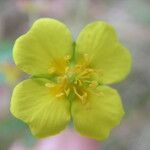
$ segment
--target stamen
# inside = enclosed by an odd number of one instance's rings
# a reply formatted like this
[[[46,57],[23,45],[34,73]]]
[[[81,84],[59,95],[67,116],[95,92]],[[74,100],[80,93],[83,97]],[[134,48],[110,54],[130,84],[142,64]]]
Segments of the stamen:
[[[48,82],[50,83],[46,83],[45,86],[49,88],[53,88],[50,91],[58,98],[63,96],[68,97],[70,94],[70,92],[74,92],[75,95],[78,100],[79,98],[82,104],[83,104],[88,101],[87,100],[88,96],[89,96],[85,88],[89,88],[87,89],[94,94],[98,95],[96,96],[101,96],[104,94],[100,92],[99,92],[97,88],[97,87],[100,83],[99,76],[102,75],[103,70],[95,69],[92,68],[90,64],[92,59],[93,59],[91,55],[85,54],[81,55],[83,56],[81,62],[74,66],[71,66],[69,65],[71,57],[70,55],[66,55],[60,63],[56,66],[60,67],[62,61],[63,64],[64,64],[62,73],[61,74],[57,74],[58,76],[54,79],[56,79],[55,82],[51,81]],[[56,67],[52,65],[48,70],[48,71],[50,74],[57,73],[58,71],[57,67]],[[94,77],[94,80],[91,79]]]
[[[87,93],[85,92],[84,91],[83,98],[87,98]]]
[[[76,84],[77,86],[78,82],[81,87],[82,85],[82,81],[81,80],[77,78],[76,80],[75,78],[74,84]]]
[[[70,55],[66,55],[64,58],[67,63],[68,63],[71,58],[71,56]]]
[[[84,105],[85,101],[86,103],[87,93],[85,92],[83,92],[83,95],[80,95],[77,90],[76,87],[73,87],[73,89],[75,93]]]
[[[88,73],[94,72],[94,70],[90,68],[87,69]]]
[[[82,100],[82,96],[78,93],[76,87],[73,87],[73,89],[75,93],[79,98],[80,99]]]
[[[65,75],[63,76],[61,76],[57,77],[57,83],[62,83],[64,85],[65,84],[67,80],[67,76]]]
[[[90,92],[99,97],[100,96],[104,96],[104,93],[100,91],[92,91]]]
[[[78,79],[77,81],[78,81],[80,86],[82,86],[82,81]]]
[[[56,94],[56,98],[58,98],[64,95],[66,95],[62,92],[58,94]]]
[[[81,68],[82,66],[83,65],[79,65],[79,64],[74,67],[76,68]]]
[[[94,73],[94,70],[90,68],[88,68],[86,69],[79,74],[78,77],[83,79],[88,78],[91,76],[91,73]]]
[[[55,87],[55,84],[51,83],[46,83],[45,86],[49,88],[51,88]]]
[[[84,104],[86,101],[87,97],[87,93],[85,91],[84,94],[82,96],[81,102]]]
[[[88,70],[86,69],[79,75],[82,76],[88,73]]]
[[[98,82],[96,81],[92,81],[90,85],[89,83],[89,87],[94,88],[96,88],[98,86]]]
[[[66,90],[65,91],[66,96],[68,96],[70,93],[70,88],[69,88]]]
[[[69,71],[69,67],[66,67],[65,69],[65,73],[67,73]]]

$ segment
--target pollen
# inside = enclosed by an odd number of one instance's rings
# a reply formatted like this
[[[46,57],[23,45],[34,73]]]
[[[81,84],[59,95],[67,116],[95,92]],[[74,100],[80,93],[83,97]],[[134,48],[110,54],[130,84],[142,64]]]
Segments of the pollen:
[[[80,62],[73,66],[70,65],[70,61],[71,59],[70,55],[67,55],[63,58],[62,59],[66,62],[64,67],[64,71],[63,73],[58,75],[55,81],[51,83],[46,83],[45,86],[49,88],[51,93],[58,99],[62,98],[66,98],[66,99],[70,96],[68,95],[74,94],[76,97],[76,99],[80,100],[82,104],[85,104],[88,100],[89,94],[90,92],[88,91],[93,90],[94,93],[94,91],[97,87],[99,83],[98,82],[98,81],[94,79],[94,77],[97,72],[97,70],[93,69],[90,65],[90,59],[87,53],[83,55],[82,63]],[[49,73],[53,74],[56,70],[57,69],[57,70],[60,68],[58,68],[53,67],[49,69]],[[95,94],[100,95],[100,93],[97,93]]]

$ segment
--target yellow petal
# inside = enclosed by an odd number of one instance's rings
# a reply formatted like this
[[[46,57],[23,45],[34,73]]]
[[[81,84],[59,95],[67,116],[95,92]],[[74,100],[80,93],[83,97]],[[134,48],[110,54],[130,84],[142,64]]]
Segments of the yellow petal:
[[[24,35],[18,38],[15,43],[13,50],[13,54],[14,60],[17,66],[25,72],[33,75],[48,74],[52,67],[53,67],[52,64],[56,63],[57,65],[57,61],[60,62],[60,58],[64,58],[67,55],[72,55],[73,47],[73,42],[71,34],[68,28],[62,23],[58,21],[57,20],[44,18],[45,19],[40,19],[35,22],[30,30]],[[59,66],[61,63],[58,64]]]
[[[109,136],[110,130],[118,124],[119,124],[121,119],[124,114],[124,112],[120,98],[116,90],[109,87],[103,86],[102,86],[97,89],[99,91],[96,93],[91,93],[91,94],[88,98],[86,103],[84,104],[80,102],[82,101],[77,100],[73,101],[72,104],[71,111],[74,125],[77,131],[79,131],[82,135],[86,136],[99,140],[103,140],[107,138]]]
[[[45,79],[29,79],[22,82],[14,89],[11,101],[11,106],[10,110],[14,116],[20,119],[29,125],[33,135],[34,135],[41,138],[41,137],[45,137],[47,136],[56,134],[65,128],[70,120],[70,104],[68,100],[61,98],[58,99],[50,94],[50,89],[45,86],[45,83],[49,81]]]
[[[102,83],[106,84],[110,84],[116,82],[117,82],[125,78],[125,76],[129,73],[131,66],[131,57],[129,52],[126,48],[121,45],[117,38],[116,32],[115,31],[113,27],[107,23],[98,21],[99,22],[95,22],[88,25],[82,30],[77,39],[76,47],[77,55],[78,59],[82,59],[82,56],[86,54],[89,58],[90,61],[91,59],[91,64],[95,69],[99,71],[99,79]]]

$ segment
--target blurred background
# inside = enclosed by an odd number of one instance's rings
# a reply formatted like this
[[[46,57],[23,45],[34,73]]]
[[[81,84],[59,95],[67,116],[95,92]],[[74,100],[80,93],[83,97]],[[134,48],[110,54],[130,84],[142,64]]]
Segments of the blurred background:
[[[48,139],[38,140],[32,136],[27,126],[22,122],[16,119],[10,114],[9,109],[10,99],[12,91],[15,85],[26,77],[26,75],[15,67],[12,56],[12,48],[16,38],[27,31],[31,25],[37,18],[44,17],[50,17],[58,19],[65,23],[69,27],[73,34],[74,38],[76,38],[81,29],[88,23],[97,20],[102,20],[107,21],[114,25],[114,26],[118,32],[120,40],[122,41],[131,52],[133,57],[133,64],[132,71],[126,80],[114,86],[119,90],[122,97],[126,113],[126,115],[120,125],[114,129],[112,131],[109,139],[103,142],[99,142],[99,150],[150,150],[150,82],[150,0],[73,0],[0,0],[0,150],[55,150],[47,146],[53,143],[51,138]],[[48,145],[43,149],[42,145]]]

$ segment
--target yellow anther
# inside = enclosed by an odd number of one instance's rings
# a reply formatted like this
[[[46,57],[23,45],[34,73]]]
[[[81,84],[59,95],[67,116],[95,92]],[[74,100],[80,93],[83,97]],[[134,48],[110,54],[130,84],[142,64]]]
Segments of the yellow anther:
[[[84,91],[83,98],[87,98],[87,93],[85,92]]]
[[[69,55],[67,55],[63,58],[67,61],[65,62],[69,62],[69,61],[71,58],[71,56]]]
[[[77,79],[79,80],[77,80],[80,86],[82,86],[82,84],[81,80]]]
[[[94,72],[94,70],[90,68],[89,69],[88,67],[87,72],[90,72],[88,73]]]
[[[89,87],[94,88],[96,88],[98,86],[98,82],[96,81],[92,81],[90,85],[89,83]]]
[[[65,75],[63,76],[61,76],[57,77],[57,83],[60,83],[60,81],[63,85],[67,80],[67,76]]]
[[[81,101],[83,104],[86,102],[87,97],[87,93],[85,91],[82,96]]]
[[[65,73],[67,73],[69,71],[69,67],[66,67],[65,69]]]
[[[79,76],[83,76],[88,73],[89,73],[87,69],[83,70],[79,75]]]
[[[82,97],[77,91],[76,87],[73,87],[73,89],[75,93],[78,97],[78,98],[82,100],[83,98]]]
[[[82,86],[82,81],[78,79],[75,79],[74,84],[77,84],[75,85],[80,84],[78,85]]]
[[[58,94],[56,94],[56,98],[58,98],[64,95],[66,95],[62,92]]]
[[[86,102],[87,94],[86,92],[83,92],[83,95],[80,95],[77,90],[76,87],[73,87],[73,89],[78,98],[80,99],[83,104]]]
[[[77,65],[76,64],[75,69],[81,69],[82,67],[82,65]]]
[[[46,83],[45,86],[49,88],[55,87],[56,86],[52,83]]]
[[[55,72],[57,70],[55,69],[57,68],[53,67],[49,69],[48,68],[48,72],[51,74]]]
[[[92,56],[87,54],[83,54],[82,60],[78,62],[78,64],[74,66],[71,66],[69,65],[71,57],[70,55],[67,55],[63,58],[62,63],[63,67],[58,65],[61,65],[61,62],[56,65],[51,65],[51,66],[48,70],[48,71],[50,74],[55,73],[57,73],[57,78],[56,76],[55,80],[57,82],[49,81],[49,83],[46,83],[45,86],[53,89],[50,89],[50,92],[55,95],[56,98],[66,97],[67,98],[70,94],[73,91],[77,99],[81,101],[82,105],[83,104],[87,102],[88,94],[86,91],[86,88],[90,89],[90,91],[98,96],[102,96],[102,93],[98,91],[97,92],[97,87],[100,83],[99,74],[100,72],[101,74],[102,70],[93,69],[90,64],[91,62]],[[59,72],[59,67],[62,69],[61,74]],[[93,76],[96,77],[93,82],[93,80],[92,80]]]
[[[89,76],[88,77],[91,75],[92,72],[93,74],[94,70],[90,68],[87,68],[83,70],[79,75],[81,78],[81,75],[83,79],[83,75],[85,77]]]
[[[96,93],[92,93],[98,96],[104,96],[104,93],[103,92],[100,92]]]
[[[65,91],[66,96],[68,96],[70,93],[70,88],[69,88],[66,90]]]

